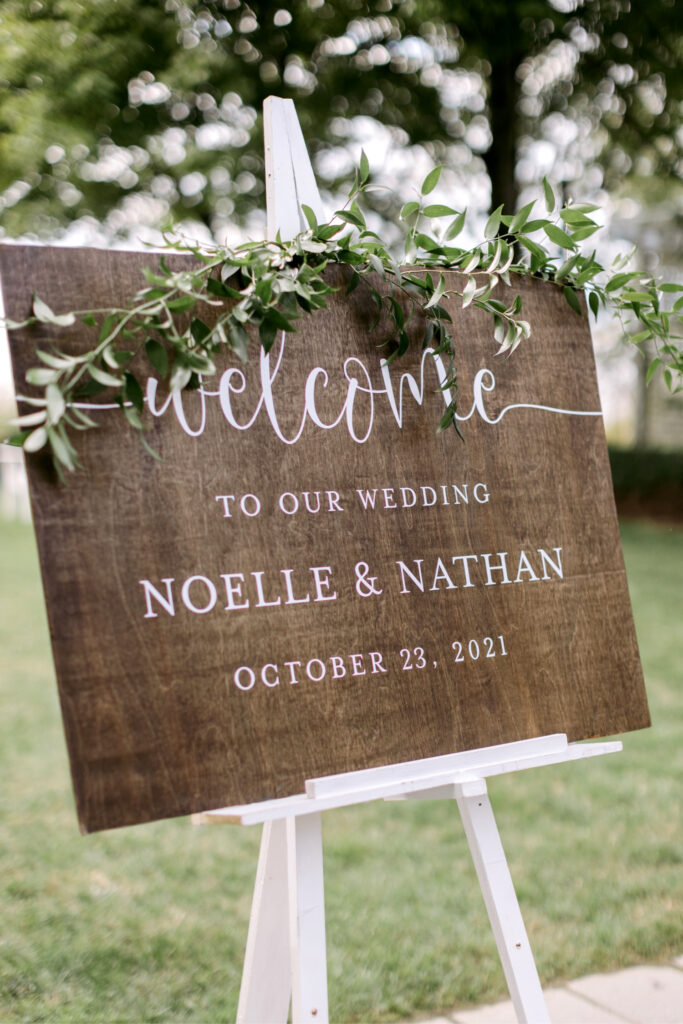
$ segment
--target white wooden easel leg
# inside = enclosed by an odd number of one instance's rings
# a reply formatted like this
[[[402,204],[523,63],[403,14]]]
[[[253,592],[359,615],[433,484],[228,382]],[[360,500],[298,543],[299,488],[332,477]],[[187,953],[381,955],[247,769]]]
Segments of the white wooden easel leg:
[[[243,971],[237,1015],[237,1024],[286,1024],[289,1010],[291,988],[290,967],[288,881],[287,821],[282,819],[264,823]]]
[[[287,835],[289,882],[289,905],[292,1001],[292,1024],[311,1022],[318,1024],[328,1024],[329,1018],[328,1005],[321,813],[312,813],[287,819]]]
[[[549,1024],[549,1019],[538,974],[486,788],[484,780],[456,785],[456,797],[484,899],[517,1018],[520,1024]]]

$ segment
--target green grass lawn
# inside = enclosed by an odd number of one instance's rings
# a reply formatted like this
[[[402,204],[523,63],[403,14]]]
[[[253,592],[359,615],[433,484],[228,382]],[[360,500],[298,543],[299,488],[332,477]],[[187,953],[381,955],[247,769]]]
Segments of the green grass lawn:
[[[0,523],[0,881],[3,894],[0,930],[0,1020],[89,1022],[214,1021],[234,1019],[260,831],[228,827],[193,828],[185,818],[81,837],[76,826],[32,531],[28,526]],[[683,531],[630,522],[623,527],[625,552],[654,728],[627,736],[624,754],[492,780],[490,791],[543,984],[591,972],[683,953],[683,846],[680,823],[683,654],[680,630],[683,601]],[[332,1019],[338,1022],[393,1020],[505,995],[505,985],[455,805],[447,802],[367,805],[328,813],[324,819],[329,981]]]

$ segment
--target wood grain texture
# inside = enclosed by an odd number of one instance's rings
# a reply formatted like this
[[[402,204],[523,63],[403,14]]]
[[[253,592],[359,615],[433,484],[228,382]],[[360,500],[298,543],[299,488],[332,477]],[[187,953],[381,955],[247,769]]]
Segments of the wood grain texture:
[[[519,282],[532,335],[509,360],[496,358],[490,320],[477,310],[453,311],[460,382],[459,413],[471,411],[476,374],[485,368],[495,375],[495,389],[481,394],[488,423],[477,412],[462,425],[465,443],[452,431],[436,434],[444,403],[429,356],[424,371],[423,403],[411,398],[411,381],[403,379],[403,426],[398,427],[402,375],[420,382],[420,348],[390,366],[391,397],[381,372],[381,337],[368,332],[371,313],[360,290],[334,295],[330,310],[303,320],[266,367],[255,343],[243,379],[237,363],[224,362],[203,393],[181,396],[187,430],[171,407],[156,419],[146,410],[149,441],[164,457],[158,464],[116,411],[95,412],[100,428],[78,436],[84,469],[61,486],[40,454],[28,459],[31,496],[80,827],[89,831],[301,792],[307,778],[564,731],[571,740],[622,732],[650,724],[622,560],[602,418],[508,407],[522,404],[583,412],[599,409],[592,349],[586,318],[578,318],[556,288],[538,281]],[[7,316],[21,320],[35,291],[57,311],[124,303],[142,285],[141,268],[155,259],[145,254],[3,245],[0,261]],[[55,337],[51,327],[10,332],[16,388],[26,394],[25,369],[36,363],[35,348]],[[295,444],[283,443],[272,423],[290,440],[300,431],[307,376],[317,367],[315,415],[334,429],[322,429],[308,417]],[[356,570],[364,562],[382,595],[359,596]],[[60,345],[76,351],[92,343],[87,327],[74,327]],[[174,605],[170,615],[139,581],[146,580]],[[358,490],[376,490],[374,509],[364,509]],[[509,584],[492,567],[506,551]],[[561,577],[538,555],[541,548],[561,563]],[[423,592],[397,566],[422,574]],[[320,491],[321,512],[306,512],[303,491],[314,509]],[[308,603],[287,604],[287,578],[293,596]],[[260,583],[264,600],[281,604],[258,608]],[[345,407],[359,438],[349,436]],[[272,392],[272,418],[262,394]]]

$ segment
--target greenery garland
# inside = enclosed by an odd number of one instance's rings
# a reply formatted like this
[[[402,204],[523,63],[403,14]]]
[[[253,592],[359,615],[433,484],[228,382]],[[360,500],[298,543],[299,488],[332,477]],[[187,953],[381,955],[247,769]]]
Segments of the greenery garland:
[[[234,248],[181,243],[165,237],[169,250],[196,257],[196,269],[173,272],[162,256],[158,271],[145,270],[147,285],[134,296],[128,307],[55,314],[37,295],[33,299],[33,315],[21,323],[6,322],[13,329],[41,322],[68,329],[79,318],[97,332],[92,349],[72,356],[56,348],[36,351],[41,364],[28,370],[25,378],[40,394],[19,399],[36,409],[13,422],[20,431],[9,440],[32,453],[48,445],[60,476],[79,465],[72,434],[96,425],[78,403],[85,397],[107,392],[107,401],[115,401],[152,455],[143,433],[143,390],[131,366],[142,349],[155,372],[175,391],[196,385],[215,372],[214,356],[226,346],[246,363],[250,338],[247,327],[255,326],[263,349],[270,350],[278,331],[293,331],[296,317],[325,307],[333,289],[323,275],[330,263],[350,267],[347,295],[362,283],[377,307],[376,322],[387,316],[391,333],[387,359],[399,358],[409,346],[409,327],[416,317],[424,326],[423,344],[448,357],[449,371],[443,389],[458,390],[451,317],[441,301],[447,296],[458,296],[463,309],[471,304],[490,314],[499,353],[511,353],[531,332],[518,294],[509,305],[493,296],[499,280],[509,285],[513,274],[536,276],[560,286],[571,308],[581,316],[577,290],[585,290],[589,309],[597,319],[601,307],[612,306],[631,342],[640,347],[652,341],[657,349],[648,369],[648,380],[659,366],[672,393],[683,387],[683,335],[683,296],[674,301],[672,310],[663,309],[663,294],[683,291],[683,285],[656,281],[649,275],[624,268],[631,257],[618,257],[607,272],[592,253],[586,256],[577,245],[600,229],[592,215],[599,207],[581,202],[560,207],[552,187],[543,179],[547,217],[533,217],[534,201],[510,216],[496,209],[487,220],[483,242],[467,250],[453,244],[465,227],[466,212],[426,201],[438,183],[441,167],[433,168],[422,183],[420,197],[403,205],[400,216],[405,228],[403,263],[420,265],[419,272],[402,268],[378,235],[368,229],[359,201],[370,188],[368,158],[363,154],[347,203],[327,224],[318,224],[312,209],[302,206],[310,228],[293,239],[250,243]],[[455,398],[440,421],[440,431],[452,425],[459,433]],[[447,289],[443,268],[460,271],[461,290]],[[199,315],[207,304],[218,313],[211,326]],[[561,253],[552,256],[548,243]]]

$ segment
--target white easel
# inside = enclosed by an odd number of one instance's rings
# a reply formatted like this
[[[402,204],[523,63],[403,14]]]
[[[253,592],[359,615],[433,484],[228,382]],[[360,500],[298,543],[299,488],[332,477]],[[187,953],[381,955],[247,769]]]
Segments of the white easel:
[[[569,744],[565,735],[559,734],[306,781],[305,793],[291,797],[204,812],[199,818],[206,823],[264,823],[236,1024],[286,1024],[291,996],[293,1024],[328,1024],[328,1014],[321,811],[381,799],[453,799],[457,801],[518,1021],[530,1024],[548,1024],[549,1020],[540,982],[486,788],[486,777],[620,751],[621,742]],[[290,238],[307,227],[300,203],[310,206],[320,221],[326,219],[293,102],[271,97],[264,102],[264,120],[268,237]]]

